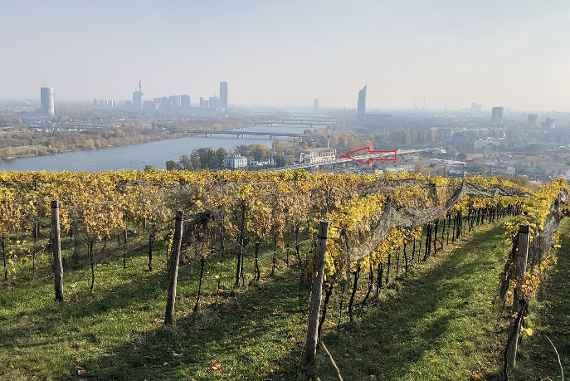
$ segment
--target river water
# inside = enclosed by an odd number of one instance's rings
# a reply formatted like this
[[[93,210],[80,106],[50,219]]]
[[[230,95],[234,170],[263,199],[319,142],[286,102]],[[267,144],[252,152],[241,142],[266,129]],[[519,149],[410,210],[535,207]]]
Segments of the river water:
[[[258,138],[248,139],[220,136],[222,137],[188,137],[177,139],[158,141],[143,144],[124,146],[98,150],[71,152],[51,155],[17,159],[9,161],[0,161],[0,170],[29,171],[45,170],[50,171],[96,171],[126,169],[142,169],[148,165],[157,168],[164,168],[167,160],[177,160],[183,155],[188,155],[195,149],[207,147],[216,149],[221,147],[229,150],[243,144],[265,144],[271,147],[271,140]]]

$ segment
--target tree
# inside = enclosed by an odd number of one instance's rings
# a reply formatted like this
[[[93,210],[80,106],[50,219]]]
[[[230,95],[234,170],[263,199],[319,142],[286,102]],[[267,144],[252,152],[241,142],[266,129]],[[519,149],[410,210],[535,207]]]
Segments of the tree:
[[[287,158],[282,154],[277,154],[274,159],[275,161],[275,165],[278,167],[283,167],[287,165],[288,163]]]
[[[168,160],[166,163],[166,167],[167,171],[169,171],[181,169],[181,165],[180,164],[173,160]]]
[[[196,150],[194,150],[191,155],[190,164],[190,166],[186,169],[202,169],[202,167],[200,157]]]
[[[210,148],[198,148],[200,149],[194,151],[198,156],[200,163],[200,168],[205,169],[215,168],[215,157],[216,155],[214,150]]]
[[[250,146],[246,145],[241,145],[235,148],[235,152],[243,156],[248,157],[250,156]]]
[[[270,156],[270,152],[269,148],[265,145],[259,144],[255,144],[250,146],[250,150],[251,154],[256,161],[263,161],[267,160]]]
[[[220,148],[216,150],[215,155],[215,159],[216,169],[223,168],[224,164],[224,161],[227,155],[227,151],[223,148]]]
[[[180,165],[182,168],[183,169],[198,169],[200,168],[195,168],[193,164],[194,164],[192,159],[190,156],[186,155],[182,155],[180,159]]]

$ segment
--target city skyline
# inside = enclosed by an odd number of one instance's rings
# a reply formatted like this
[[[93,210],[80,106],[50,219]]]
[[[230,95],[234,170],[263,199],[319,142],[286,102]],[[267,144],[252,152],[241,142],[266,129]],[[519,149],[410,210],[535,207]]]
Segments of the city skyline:
[[[227,81],[220,81],[218,96],[199,97],[199,103],[192,103],[190,94],[185,94],[143,98],[144,94],[142,91],[142,80],[138,80],[138,86],[132,94],[130,99],[126,98],[122,99],[111,97],[95,98],[91,101],[85,100],[78,100],[78,102],[91,102],[95,105],[112,105],[112,108],[119,106],[118,102],[122,102],[126,105],[134,106],[136,110],[143,111],[147,103],[152,103],[157,106],[166,101],[170,105],[177,102],[181,108],[188,108],[192,107],[197,108],[219,108],[225,111],[229,111],[229,100],[228,89],[229,85]],[[454,111],[468,111],[483,114],[487,112],[491,112],[491,120],[497,122],[503,119],[505,111],[517,113],[529,113],[539,116],[531,113],[536,110],[518,110],[503,106],[491,105],[486,106],[478,103],[473,103],[469,106],[465,106],[457,109]],[[40,111],[47,114],[55,115],[55,111],[54,88],[44,87],[40,87]],[[353,110],[360,115],[365,115],[368,109],[367,102],[367,84],[362,87],[358,89],[357,96],[356,106]],[[312,110],[320,110],[320,102],[318,98],[314,98],[312,104]],[[413,109],[426,110],[431,110],[424,107],[419,107],[415,103]],[[309,105],[294,105],[294,107],[309,108]],[[346,111],[352,109],[349,107],[341,107]],[[554,112],[551,110],[546,110],[543,112]],[[402,110],[410,110],[407,108],[402,108]],[[377,108],[372,111],[379,111]],[[47,105],[51,102],[51,106]],[[332,107],[329,109],[336,109]]]
[[[513,109],[569,111],[570,77],[566,69],[570,59],[569,49],[559,43],[559,37],[570,31],[570,3],[554,0],[546,7],[536,2],[508,0],[500,4],[487,0],[466,6],[447,0],[434,5],[410,0],[401,2],[364,0],[359,7],[348,7],[341,1],[305,3],[294,1],[285,3],[250,1],[235,3],[223,1],[212,6],[182,2],[162,4],[148,0],[121,3],[108,1],[86,4],[63,0],[58,6],[37,1],[23,1],[6,8],[0,16],[0,32],[7,40],[19,43],[8,44],[0,77],[2,99],[34,98],[38,87],[48,85],[57,89],[59,101],[87,100],[111,95],[123,99],[131,98],[128,90],[141,77],[145,83],[145,93],[152,97],[162,94],[215,94],[220,79],[232,82],[232,103],[238,105],[310,105],[316,96],[329,108],[354,107],[353,92],[365,80],[375,90],[368,98],[368,109],[410,108],[414,103],[424,103],[430,108],[462,108],[474,101],[489,105],[501,104]],[[39,65],[37,57],[50,57]]]
[[[133,91],[131,99],[123,99],[116,103],[114,98],[105,97],[102,99],[95,98],[92,103],[96,107],[107,109],[122,108],[137,112],[172,111],[188,111],[191,107],[195,107],[217,109],[226,113],[230,108],[229,97],[229,85],[227,81],[219,81],[219,92],[217,96],[209,96],[206,102],[206,97],[200,97],[200,102],[196,105],[192,105],[192,96],[189,94],[179,94],[155,97],[144,97],[144,93],[142,87],[142,80],[139,80],[136,89]],[[53,93],[53,89],[41,88],[41,109],[45,114],[47,106],[44,106],[46,97],[44,89],[49,90]]]

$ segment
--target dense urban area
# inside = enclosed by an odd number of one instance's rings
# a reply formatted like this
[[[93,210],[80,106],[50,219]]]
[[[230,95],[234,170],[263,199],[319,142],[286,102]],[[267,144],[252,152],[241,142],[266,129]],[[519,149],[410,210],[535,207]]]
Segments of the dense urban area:
[[[557,112],[539,113],[510,110],[500,106],[485,107],[476,103],[456,111],[416,108],[408,110],[366,110],[367,86],[363,87],[355,98],[355,110],[328,109],[316,99],[310,107],[282,109],[229,106],[228,82],[220,82],[218,96],[203,97],[193,103],[190,95],[174,95],[146,100],[140,81],[130,100],[96,99],[90,103],[72,102],[56,102],[54,88],[42,88],[38,100],[2,102],[0,110],[0,157],[5,163],[22,158],[72,151],[90,150],[187,137],[214,137],[232,140],[232,147],[217,147],[213,146],[191,147],[179,157],[168,158],[158,167],[170,169],[214,169],[323,168],[339,171],[375,172],[382,171],[408,171],[453,176],[474,175],[526,177],[530,180],[545,180],[555,177],[570,177],[570,115]],[[389,153],[372,155],[374,159],[368,160],[372,150],[396,150],[394,156]],[[347,157],[358,159],[359,155],[368,155],[366,160],[341,160]]]

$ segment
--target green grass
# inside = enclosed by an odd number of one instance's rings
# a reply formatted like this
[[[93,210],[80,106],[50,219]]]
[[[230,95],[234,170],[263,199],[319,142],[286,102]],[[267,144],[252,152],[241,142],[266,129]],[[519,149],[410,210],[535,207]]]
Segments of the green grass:
[[[199,262],[183,264],[180,268],[176,309],[178,320],[175,330],[162,328],[166,296],[166,259],[161,246],[155,250],[153,272],[147,272],[145,252],[129,257],[127,268],[123,268],[121,255],[112,244],[108,248],[115,253],[97,266],[94,294],[89,293],[90,274],[83,251],[82,266],[71,266],[69,251],[64,252],[67,264],[65,275],[65,304],[55,305],[53,299],[53,286],[49,271],[49,258],[46,253],[38,259],[36,279],[32,280],[28,261],[20,265],[7,281],[1,281],[0,308],[0,379],[75,379],[76,369],[85,369],[88,375],[98,379],[255,379],[281,371],[280,359],[301,346],[306,317],[300,306],[299,288],[297,277],[292,269],[287,269],[281,257],[276,275],[270,279],[271,255],[266,251],[261,259],[262,279],[260,283],[249,282],[253,275],[253,260],[250,252],[246,260],[247,286],[232,292],[235,258],[229,254],[224,258],[216,257],[207,261],[199,312],[193,313],[198,285]],[[217,289],[218,282],[215,276],[220,276],[221,290]],[[286,363],[287,368],[297,365]]]
[[[494,369],[497,354],[496,317],[492,306],[505,256],[502,230],[498,228],[486,229],[474,233],[470,242],[432,261],[407,278],[402,279],[399,291],[392,294],[379,306],[367,312],[352,329],[334,331],[323,338],[335,358],[346,380],[468,380],[472,375]],[[323,369],[327,375],[324,379],[332,379],[331,369],[324,364]]]
[[[94,295],[89,294],[89,270],[82,267],[65,272],[65,303],[58,307],[54,302],[47,255],[43,257],[37,279],[31,281],[22,270],[0,285],[0,379],[18,380],[39,379],[77,379],[74,372],[81,367],[94,379],[163,380],[295,380],[305,334],[306,314],[300,307],[306,304],[305,296],[300,295],[297,276],[293,268],[286,269],[282,261],[276,276],[269,279],[270,255],[264,253],[262,282],[231,292],[234,261],[232,257],[214,259],[208,262],[203,301],[199,312],[193,313],[199,269],[197,264],[183,265],[180,272],[177,305],[177,326],[172,330],[163,328],[166,289],[165,256],[156,252],[153,273],[146,271],[145,253],[129,258],[127,269],[123,269],[119,254],[98,266]],[[442,253],[399,278],[393,289],[383,290],[382,301],[357,310],[357,319],[354,325],[347,324],[346,311],[339,322],[338,314],[339,294],[332,300],[323,339],[334,356],[346,380],[468,380],[473,372],[490,369],[496,362],[497,351],[496,318],[492,306],[505,253],[501,229],[488,226],[473,234],[471,241],[462,243],[449,253]],[[320,370],[324,380],[334,379],[329,364],[319,355]],[[216,274],[221,274],[225,290],[216,294]],[[366,281],[362,279],[357,302],[362,300]],[[248,253],[246,272],[252,275],[252,258]]]
[[[532,302],[530,309],[531,313],[527,321],[534,331],[534,335],[523,339],[519,351],[515,376],[517,380],[561,380],[560,371],[554,350],[544,337],[547,336],[552,340],[560,355],[562,364],[565,368],[566,378],[570,376],[570,281],[570,221],[565,221],[561,227],[562,246],[557,255],[557,262],[550,270],[546,278],[539,288],[536,298]]]

